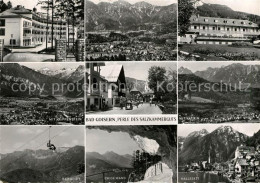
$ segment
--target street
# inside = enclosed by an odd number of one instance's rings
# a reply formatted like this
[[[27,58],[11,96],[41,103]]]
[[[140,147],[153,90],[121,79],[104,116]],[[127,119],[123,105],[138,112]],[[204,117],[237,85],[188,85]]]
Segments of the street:
[[[138,107],[138,109],[135,105],[133,110],[125,110],[125,107],[123,110],[117,107],[112,110],[101,112],[98,113],[102,114],[141,114],[139,115],[144,114],[162,114],[162,112],[159,107],[154,105],[153,103],[151,107],[150,104],[144,103],[145,104],[140,104]]]

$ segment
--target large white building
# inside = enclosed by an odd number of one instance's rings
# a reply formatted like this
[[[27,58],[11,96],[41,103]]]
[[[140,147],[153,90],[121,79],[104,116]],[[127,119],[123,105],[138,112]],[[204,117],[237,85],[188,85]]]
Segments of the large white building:
[[[37,9],[31,10],[27,9],[20,5],[17,6],[17,7],[9,9],[5,11],[0,14],[0,39],[4,39],[4,45],[8,46],[27,47],[40,45],[46,42],[46,36],[47,38],[47,42],[51,43],[52,37],[52,29],[51,16],[47,22],[47,16],[41,12],[37,12]],[[77,38],[76,27],[73,32],[72,25],[68,26],[66,20],[60,20],[57,18],[55,18],[53,24],[53,40],[62,38],[63,39],[67,39],[73,37],[72,34],[75,34],[75,39]],[[48,26],[46,25],[48,21]],[[47,34],[47,30],[48,32],[48,37]]]
[[[253,37],[260,35],[260,33],[258,25],[248,20],[234,19],[225,18],[211,17],[195,16],[195,15],[190,18],[190,25],[188,33],[184,36],[179,37],[178,43],[186,43],[209,44],[231,44],[234,42],[242,41],[246,42],[250,42]]]

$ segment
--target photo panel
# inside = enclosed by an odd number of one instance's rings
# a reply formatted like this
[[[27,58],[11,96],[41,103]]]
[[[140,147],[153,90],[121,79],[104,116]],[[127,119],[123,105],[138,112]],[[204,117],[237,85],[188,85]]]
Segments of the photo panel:
[[[86,48],[86,61],[162,61],[177,61],[177,0],[164,0],[160,1],[152,0],[89,0],[85,0],[85,26]]]
[[[257,0],[238,1],[230,0],[179,0],[178,3],[178,60],[183,61],[230,61],[234,60],[247,61],[256,61],[260,59],[260,42],[259,38],[260,32],[259,28],[260,18],[260,8],[259,10],[260,2]]]
[[[256,124],[249,123],[245,124],[232,124],[221,125],[219,124],[183,124],[178,126],[178,183],[208,183],[212,182],[216,183],[223,182],[227,183],[238,182],[259,182],[260,178],[259,170],[260,168],[259,160],[260,150],[259,142],[260,126]]]
[[[259,101],[260,91],[259,78],[260,74],[259,71],[260,67],[259,62],[237,62],[234,61],[230,62],[179,62],[178,67],[178,104],[179,124],[186,123],[225,123],[229,122],[234,123],[260,123],[260,108]]]
[[[113,183],[128,182],[156,182],[160,183],[162,182],[169,183],[177,181],[177,126],[97,126],[87,127],[86,134],[86,182],[109,182]]]
[[[136,63],[130,62],[98,62],[94,63],[86,63],[86,79],[88,89],[86,89],[86,94],[87,98],[86,103],[86,115],[110,115],[114,114],[121,115],[150,115],[177,114],[177,91],[176,87],[177,81],[177,64],[172,62],[162,62],[158,63],[154,62],[140,62]]]
[[[0,27],[0,57],[1,55],[0,61],[9,62],[41,62],[52,61],[61,62],[68,61],[72,62],[85,60],[84,55],[85,42],[84,35],[84,0],[63,1],[59,0],[51,0],[47,1],[43,0],[33,0],[21,1],[11,0],[7,2],[1,0]]]
[[[84,89],[85,79],[84,75],[85,71],[85,65],[78,63],[47,63],[0,63],[0,75],[1,79],[0,88],[0,115],[1,119],[0,124],[3,125],[85,125],[84,114]]]
[[[0,170],[1,168],[0,178],[1,182],[40,182],[51,183],[55,182],[70,183],[84,183],[85,175],[85,126],[71,126],[22,126],[0,126],[0,152],[1,156],[0,161]]]

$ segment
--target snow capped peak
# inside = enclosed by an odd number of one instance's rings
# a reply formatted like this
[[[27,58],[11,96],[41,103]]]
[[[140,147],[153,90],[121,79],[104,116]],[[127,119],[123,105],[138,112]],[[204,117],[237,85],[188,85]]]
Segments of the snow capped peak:
[[[157,154],[158,151],[160,146],[159,145],[155,140],[150,139],[137,135],[132,138],[138,143],[138,144],[141,149],[146,152],[150,154]]]
[[[203,130],[193,132],[188,135],[188,139],[190,137],[202,137],[210,133],[205,129],[201,129]]]

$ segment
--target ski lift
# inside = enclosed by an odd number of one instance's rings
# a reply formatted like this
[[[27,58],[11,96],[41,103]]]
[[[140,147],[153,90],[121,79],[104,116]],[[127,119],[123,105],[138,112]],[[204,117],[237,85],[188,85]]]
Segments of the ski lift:
[[[51,143],[50,135],[51,127],[49,127],[49,140],[47,144],[47,146],[49,149],[50,150],[55,151],[56,149],[55,145]]]

